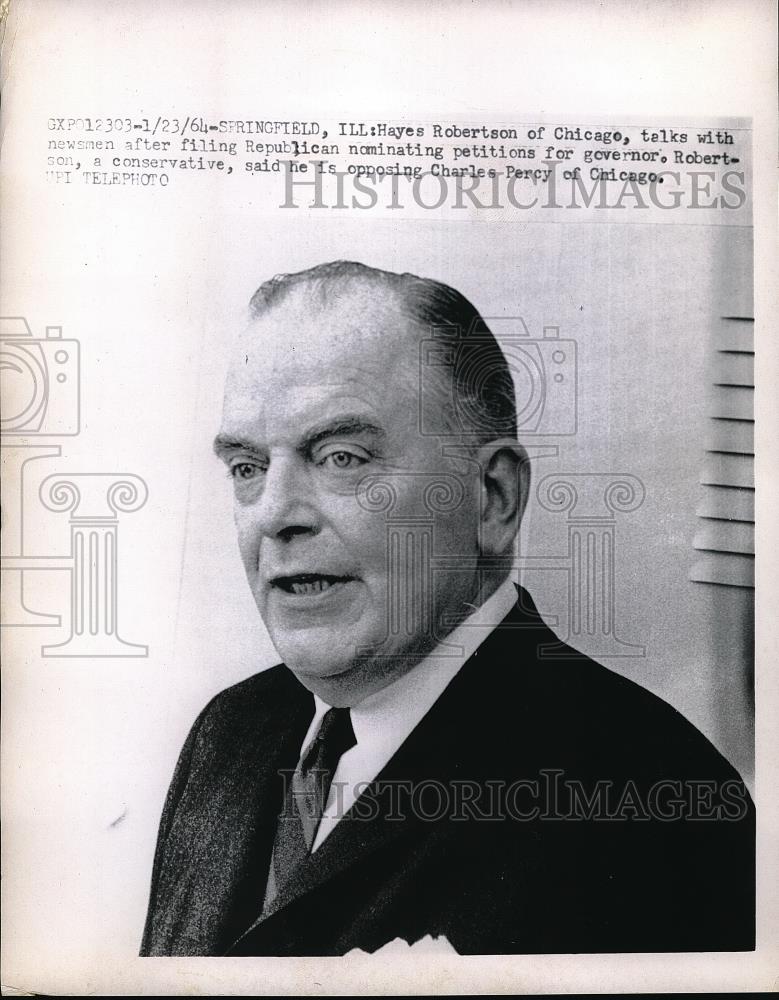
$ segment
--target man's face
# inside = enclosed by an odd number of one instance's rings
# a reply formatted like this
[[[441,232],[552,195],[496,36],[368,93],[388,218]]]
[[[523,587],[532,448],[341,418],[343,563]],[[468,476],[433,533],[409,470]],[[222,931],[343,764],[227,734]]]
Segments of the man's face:
[[[335,703],[347,704],[380,687],[423,657],[439,638],[422,608],[425,590],[433,589],[435,614],[462,613],[464,603],[474,600],[475,569],[428,573],[418,521],[434,519],[432,549],[427,555],[453,555],[472,567],[478,546],[479,476],[442,457],[439,439],[418,433],[418,342],[423,333],[414,327],[391,296],[363,290],[345,295],[324,308],[312,305],[306,292],[296,292],[250,326],[239,342],[226,385],[223,424],[215,448],[228,467],[234,486],[234,506],[240,551],[255,601],[278,653],[306,686]],[[451,487],[456,468],[463,499],[456,509],[435,513],[423,501],[425,487],[447,475]],[[388,527],[402,520],[417,519],[399,543],[388,544]],[[376,479],[395,491],[396,499],[389,512],[377,503]]]

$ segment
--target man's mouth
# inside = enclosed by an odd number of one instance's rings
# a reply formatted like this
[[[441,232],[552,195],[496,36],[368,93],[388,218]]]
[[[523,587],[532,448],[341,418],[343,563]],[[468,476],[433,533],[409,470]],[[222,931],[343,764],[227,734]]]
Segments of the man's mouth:
[[[347,583],[355,578],[351,577],[327,574],[309,573],[304,573],[293,575],[276,577],[271,581],[272,585],[290,594],[301,595],[312,595],[321,593],[339,584]]]

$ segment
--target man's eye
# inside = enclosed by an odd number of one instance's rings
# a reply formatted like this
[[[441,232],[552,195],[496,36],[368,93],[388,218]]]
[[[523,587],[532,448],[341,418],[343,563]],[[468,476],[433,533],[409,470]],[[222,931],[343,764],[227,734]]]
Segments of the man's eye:
[[[244,480],[251,480],[263,471],[257,464],[246,462],[236,462],[229,467],[229,474],[233,479]]]
[[[323,458],[321,464],[327,467],[337,470],[346,470],[363,464],[368,460],[367,458],[348,451],[339,450],[330,453]]]

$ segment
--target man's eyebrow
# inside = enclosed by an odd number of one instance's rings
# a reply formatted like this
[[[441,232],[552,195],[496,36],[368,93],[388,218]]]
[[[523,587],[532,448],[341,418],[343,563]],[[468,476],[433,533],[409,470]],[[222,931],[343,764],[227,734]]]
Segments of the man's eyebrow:
[[[309,451],[322,441],[332,437],[347,435],[369,435],[376,438],[382,439],[387,436],[383,429],[366,418],[356,415],[338,417],[319,426],[314,427],[305,434],[298,451]]]
[[[383,439],[387,436],[382,428],[368,419],[355,415],[345,415],[314,427],[305,434],[297,450],[302,453],[310,451],[322,441],[332,437],[350,434],[358,435],[363,434],[379,439]],[[243,451],[258,455],[262,452],[251,440],[227,434],[220,433],[214,438],[213,449],[219,458],[234,451]]]
[[[219,433],[215,438],[213,444],[213,449],[217,456],[222,457],[224,454],[235,451],[245,451],[259,454],[259,449],[250,440]]]

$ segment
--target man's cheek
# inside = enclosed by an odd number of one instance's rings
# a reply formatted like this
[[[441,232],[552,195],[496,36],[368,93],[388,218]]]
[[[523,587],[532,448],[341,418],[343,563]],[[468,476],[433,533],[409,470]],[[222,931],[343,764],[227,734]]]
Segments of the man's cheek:
[[[479,523],[476,517],[467,515],[464,511],[458,510],[447,517],[439,519],[436,525],[436,553],[452,556],[472,557],[479,547],[478,542]]]
[[[388,518],[384,512],[366,512],[362,510],[351,510],[343,519],[342,542],[352,555],[359,559],[366,571],[384,567],[386,563],[388,536]]]
[[[246,571],[250,577],[257,572],[259,560],[259,541],[256,532],[252,531],[250,524],[237,514],[235,519],[239,552]]]

